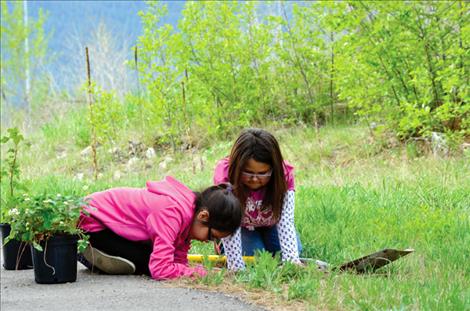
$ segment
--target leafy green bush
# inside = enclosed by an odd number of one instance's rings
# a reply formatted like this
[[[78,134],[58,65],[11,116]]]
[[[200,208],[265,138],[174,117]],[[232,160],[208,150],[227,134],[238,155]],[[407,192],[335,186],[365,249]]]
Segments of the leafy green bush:
[[[64,234],[77,235],[81,238],[79,241],[79,250],[85,250],[87,243],[87,239],[82,230],[77,227],[77,225],[81,211],[86,211],[82,209],[88,205],[86,201],[79,197],[73,196],[64,196],[60,194],[52,195],[45,194],[30,196],[25,194],[18,199],[15,209],[9,211],[12,218],[11,225],[11,232],[7,240],[16,239],[31,243],[37,250],[43,251],[40,242],[46,240],[55,235],[60,235]]]
[[[115,92],[103,90],[102,88],[97,87],[94,91],[95,102],[94,103],[94,114],[92,122],[94,123],[98,142],[102,144],[108,142],[113,143],[118,136],[119,130],[125,128],[126,117],[125,119],[126,112],[123,106],[116,96]]]
[[[348,105],[359,117],[385,125],[387,129],[404,141],[411,137],[430,137],[432,132],[459,133],[452,139],[469,136],[468,69],[465,62],[467,50],[462,42],[468,41],[468,33],[464,18],[468,8],[467,2],[400,2],[360,1],[340,2],[319,1],[302,4],[280,3],[275,11],[270,9],[275,4],[263,4],[227,2],[186,2],[177,30],[163,22],[168,11],[161,3],[151,3],[146,12],[141,13],[144,32],[138,43],[140,56],[137,68],[148,96],[146,110],[154,127],[161,128],[173,145],[193,126],[205,128],[208,136],[221,137],[240,127],[263,125],[270,121],[282,120],[283,124],[316,124],[348,113]]]

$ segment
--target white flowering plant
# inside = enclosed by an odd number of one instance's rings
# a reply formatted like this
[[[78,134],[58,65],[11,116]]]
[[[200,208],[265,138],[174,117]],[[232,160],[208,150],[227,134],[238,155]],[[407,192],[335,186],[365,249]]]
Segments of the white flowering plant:
[[[2,149],[0,171],[0,182],[1,186],[0,201],[0,223],[9,223],[11,219],[9,211],[16,206],[19,191],[25,191],[26,189],[24,185],[20,181],[20,176],[21,170],[18,161],[18,156],[20,149],[20,145],[24,144],[24,138],[17,128],[9,128],[7,131],[7,135],[2,136],[0,139],[0,145],[2,145]],[[3,152],[5,148],[5,155]]]
[[[57,194],[54,195],[44,194],[32,196],[25,194],[17,198],[16,207],[9,211],[11,230],[10,235],[6,240],[15,239],[30,243],[37,249],[42,251],[41,242],[46,240],[53,236],[66,234],[71,235],[77,235],[79,239],[78,244],[79,251],[83,251],[86,248],[88,241],[87,237],[81,229],[77,227],[81,211],[87,214],[84,208],[88,206],[87,201],[80,197]]]

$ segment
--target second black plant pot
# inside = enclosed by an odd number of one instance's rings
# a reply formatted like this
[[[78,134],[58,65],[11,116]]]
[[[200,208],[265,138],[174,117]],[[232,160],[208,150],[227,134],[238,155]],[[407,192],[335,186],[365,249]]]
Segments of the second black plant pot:
[[[0,223],[0,228],[2,248],[3,258],[3,267],[7,270],[17,270],[32,269],[33,267],[31,251],[30,247],[27,243],[16,240],[11,240],[4,245],[3,244],[5,239],[9,236],[11,229],[10,224]]]

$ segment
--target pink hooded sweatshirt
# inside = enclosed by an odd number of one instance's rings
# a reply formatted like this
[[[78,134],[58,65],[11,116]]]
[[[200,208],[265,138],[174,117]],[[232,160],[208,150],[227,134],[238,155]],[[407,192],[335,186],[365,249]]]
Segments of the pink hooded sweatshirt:
[[[159,280],[196,275],[205,276],[206,272],[202,266],[188,267],[187,254],[190,248],[189,232],[193,220],[195,207],[195,194],[187,187],[175,179],[169,176],[160,182],[148,181],[145,188],[115,188],[93,194],[88,197],[90,206],[88,210],[91,216],[81,215],[78,226],[88,232],[96,232],[108,228],[118,235],[132,241],[150,241],[153,245],[153,251],[150,257],[149,268],[152,278]]]

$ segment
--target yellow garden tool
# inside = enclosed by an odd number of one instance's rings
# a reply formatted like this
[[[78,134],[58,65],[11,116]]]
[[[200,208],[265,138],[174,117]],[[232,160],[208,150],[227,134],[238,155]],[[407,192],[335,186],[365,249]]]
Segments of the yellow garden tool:
[[[321,261],[308,258],[300,258],[301,262],[306,263],[315,263],[321,271],[349,271],[359,273],[373,272],[378,269],[402,257],[415,251],[412,249],[399,250],[395,249],[384,249],[379,251],[359,258],[345,263],[331,269],[328,264],[328,263]],[[188,261],[196,263],[203,263],[204,258],[217,265],[226,265],[226,256],[220,255],[210,255],[188,254]],[[255,256],[243,256],[244,263],[255,263]]]
[[[192,254],[188,254],[187,259],[188,257],[188,261],[196,263],[203,263],[205,257],[208,261],[217,264],[225,265],[226,263],[226,256],[222,255],[208,255]],[[243,259],[245,263],[254,263],[255,261],[255,257],[253,256],[243,256]]]

